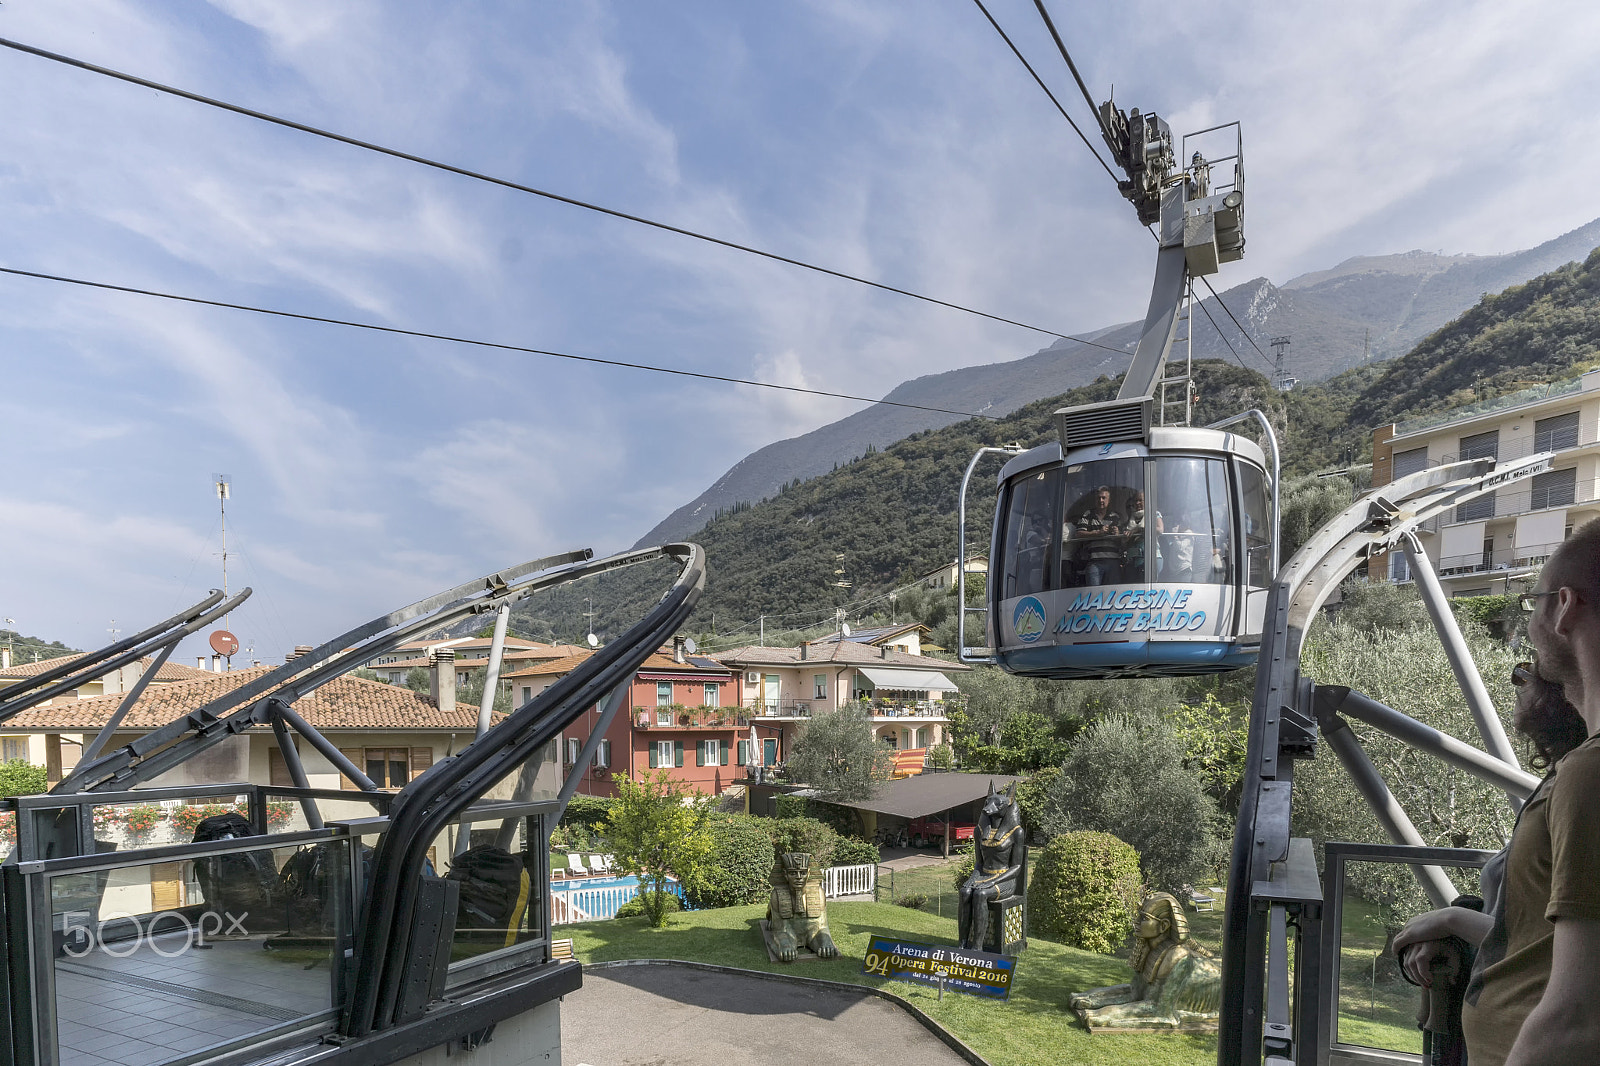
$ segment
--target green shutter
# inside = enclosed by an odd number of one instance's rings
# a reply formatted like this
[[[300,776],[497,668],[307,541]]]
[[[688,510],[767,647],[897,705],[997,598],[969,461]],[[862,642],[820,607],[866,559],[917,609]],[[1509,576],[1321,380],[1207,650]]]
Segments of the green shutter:
[[[696,754],[696,766],[705,766],[705,747],[704,742],[697,742],[695,746]]]
[[[747,747],[748,741],[742,740],[737,741],[736,758],[736,765],[742,766],[747,764]]]
[[[649,762],[649,768],[658,768],[658,763],[657,746],[653,741],[648,746]]]
[[[682,740],[674,741],[674,763],[675,767],[683,767],[684,763],[684,745]]]
[[[728,748],[726,744],[719,741],[719,755],[720,765],[726,766],[728,763]]]

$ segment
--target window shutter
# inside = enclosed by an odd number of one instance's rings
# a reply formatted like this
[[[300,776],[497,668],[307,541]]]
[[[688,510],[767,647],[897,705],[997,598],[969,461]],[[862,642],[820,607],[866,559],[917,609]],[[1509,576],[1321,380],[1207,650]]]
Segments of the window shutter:
[[[364,769],[362,765],[364,761],[364,754],[362,749],[353,749],[339,748],[340,753],[353,764]],[[346,790],[358,790],[358,785],[341,772],[340,777],[340,788]]]
[[[658,759],[657,746],[653,743],[649,745],[649,768],[658,768]]]
[[[684,767],[684,745],[683,741],[679,740],[674,742],[674,763],[675,767]]]
[[[696,758],[696,766],[705,766],[705,752],[706,746],[703,741],[695,744]]]
[[[740,766],[747,765],[749,761],[748,740],[741,740],[737,742],[736,760],[736,764]]]
[[[728,746],[724,743],[718,740],[719,754],[719,765],[727,766],[728,762]]]
[[[269,749],[268,753],[269,763],[269,785],[279,787],[293,787],[293,781],[288,769],[288,765],[281,751]]]
[[[409,752],[410,777],[414,779],[432,766],[434,761],[432,747],[412,747]]]

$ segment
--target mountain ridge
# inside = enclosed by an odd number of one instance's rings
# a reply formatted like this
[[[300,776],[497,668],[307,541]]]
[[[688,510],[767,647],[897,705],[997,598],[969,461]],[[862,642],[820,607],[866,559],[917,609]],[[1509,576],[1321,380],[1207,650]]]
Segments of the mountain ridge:
[[[1272,335],[1291,335],[1286,370],[1307,382],[1323,380],[1361,363],[1365,352],[1374,362],[1396,357],[1477,303],[1482,294],[1499,291],[1585,257],[1600,241],[1600,218],[1532,248],[1498,255],[1438,254],[1418,251],[1349,258],[1329,269],[1301,274],[1278,286],[1259,276],[1220,293],[1227,308],[1258,338],[1254,346],[1213,298],[1202,301],[1193,357],[1229,359],[1270,374],[1271,362],[1255,348]],[[768,444],[741,458],[697,497],[673,511],[637,541],[635,548],[689,538],[720,512],[735,506],[773,497],[785,484],[818,476],[873,449],[881,449],[920,431],[945,428],[962,417],[878,404],[804,434]],[[1129,357],[1065,338],[1022,358],[960,368],[906,380],[887,393],[886,400],[1006,416],[1037,400],[1122,373]],[[1127,321],[1082,335],[1131,354],[1141,323]]]

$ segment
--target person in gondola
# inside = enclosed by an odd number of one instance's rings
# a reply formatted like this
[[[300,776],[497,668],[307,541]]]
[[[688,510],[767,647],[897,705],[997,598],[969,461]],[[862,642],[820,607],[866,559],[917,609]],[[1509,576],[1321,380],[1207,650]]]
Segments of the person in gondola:
[[[1091,586],[1120,583],[1123,554],[1121,539],[1124,523],[1123,516],[1111,508],[1111,487],[1102,484],[1095,491],[1093,505],[1079,516],[1074,523],[1073,537],[1080,542],[1077,553],[1084,566],[1084,584]]]
[[[1124,557],[1123,580],[1130,582],[1143,582],[1147,580],[1146,567],[1147,550],[1146,543],[1147,526],[1152,527],[1157,534],[1164,532],[1163,519],[1159,511],[1147,514],[1143,492],[1135,490],[1129,498],[1127,522],[1124,528],[1126,536]],[[1158,566],[1160,554],[1159,546],[1157,552]]]

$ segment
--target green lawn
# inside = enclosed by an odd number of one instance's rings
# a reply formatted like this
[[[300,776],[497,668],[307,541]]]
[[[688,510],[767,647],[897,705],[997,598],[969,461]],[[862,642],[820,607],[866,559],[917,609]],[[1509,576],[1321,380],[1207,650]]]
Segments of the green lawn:
[[[1338,1039],[1342,1042],[1420,1054],[1423,1042],[1415,1020],[1421,993],[1403,979],[1392,956],[1378,957],[1387,937],[1379,908],[1356,897],[1346,895],[1341,935]]]
[[[955,919],[886,903],[829,903],[830,930],[841,951],[841,958],[783,966],[767,960],[757,923],[766,913],[762,905],[677,914],[664,930],[647,930],[642,919],[621,919],[561,927],[558,931],[573,938],[576,955],[584,962],[637,958],[681,959],[877,986],[915,1004],[996,1066],[1056,1066],[1060,1063],[1115,1066],[1208,1066],[1215,1062],[1216,1042],[1213,1036],[1138,1034],[1090,1035],[1065,1008],[1072,992],[1128,980],[1129,969],[1122,959],[1096,955],[1037,939],[1020,956],[1009,1004],[949,993],[939,1002],[936,991],[898,981],[885,981],[859,972],[869,933],[922,942],[955,943]],[[1199,916],[1202,922],[1220,929],[1220,914]]]

